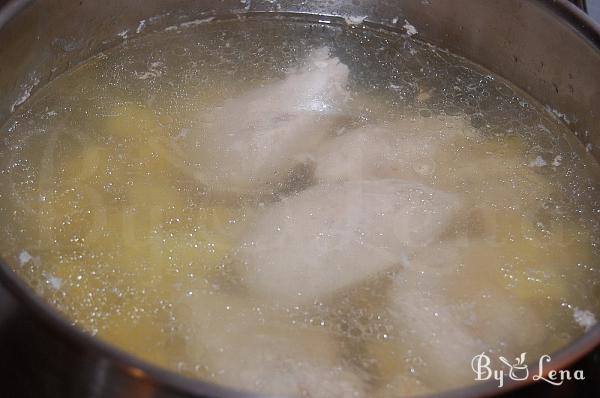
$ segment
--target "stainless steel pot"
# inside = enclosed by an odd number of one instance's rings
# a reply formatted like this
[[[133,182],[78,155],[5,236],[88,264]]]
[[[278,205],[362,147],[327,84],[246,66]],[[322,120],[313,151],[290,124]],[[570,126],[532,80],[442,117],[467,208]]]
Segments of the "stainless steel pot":
[[[234,18],[243,13],[276,13],[318,15],[334,23],[343,21],[343,16],[367,16],[365,24],[401,32],[405,19],[418,30],[417,38],[437,45],[467,58],[504,77],[550,108],[560,113],[564,122],[595,157],[600,157],[600,28],[574,6],[563,0],[333,0],[329,1],[251,0],[169,0],[108,0],[100,3],[90,0],[11,0],[0,9],[0,125],[4,122],[25,97],[65,70],[102,50],[116,45],[123,39],[161,29],[173,23],[205,17]],[[5,265],[0,263],[0,394],[10,397],[228,397],[247,396],[223,388],[183,377],[143,362],[74,328],[28,289]],[[553,361],[544,369],[576,367],[586,371],[586,381],[567,383],[562,389],[534,383],[531,379],[519,382],[507,380],[504,388],[499,390],[496,383],[481,383],[465,389],[439,395],[446,397],[481,397],[503,393],[552,396],[600,396],[600,326],[596,326],[583,337],[553,356]]]

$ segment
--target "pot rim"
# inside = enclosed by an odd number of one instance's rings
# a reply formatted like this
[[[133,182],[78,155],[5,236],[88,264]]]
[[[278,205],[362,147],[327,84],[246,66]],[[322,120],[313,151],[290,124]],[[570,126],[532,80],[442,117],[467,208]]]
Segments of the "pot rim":
[[[265,398],[265,395],[240,391],[180,374],[145,361],[99,338],[93,336],[74,325],[56,309],[46,302],[13,271],[0,256],[0,284],[14,296],[20,304],[24,304],[27,311],[44,324],[52,334],[109,360],[118,368],[131,377],[137,379],[142,383],[156,386],[163,390],[186,396],[193,396],[245,398]],[[548,10],[563,21],[586,41],[600,54],[600,25],[576,6],[567,0],[529,0]],[[551,354],[552,360],[544,369],[542,374],[545,378],[551,370],[566,369],[600,345],[600,322],[570,344]],[[504,386],[499,390],[497,380],[489,380],[434,394],[418,396],[425,398],[451,398],[490,397],[500,395],[539,382],[530,377],[524,380],[514,380],[504,377]],[[16,15],[35,0],[11,0],[0,8],[0,30]]]

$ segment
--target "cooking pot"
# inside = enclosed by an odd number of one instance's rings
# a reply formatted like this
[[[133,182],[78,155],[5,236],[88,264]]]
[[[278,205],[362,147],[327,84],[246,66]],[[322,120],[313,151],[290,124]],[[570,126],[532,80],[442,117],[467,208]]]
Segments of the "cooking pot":
[[[316,19],[330,23],[344,23],[346,16],[365,25],[405,34],[408,25],[416,29],[415,38],[431,43],[472,60],[516,85],[544,105],[566,124],[593,156],[600,157],[600,28],[572,4],[561,0],[329,0],[222,0],[218,1],[198,0],[108,0],[101,2],[86,0],[11,0],[0,9],[0,125],[34,92],[55,77],[82,61],[125,40],[185,21],[206,18],[237,18],[247,13],[269,17],[279,14],[310,20]],[[10,397],[229,397],[252,396],[181,376],[148,364],[77,329],[34,294],[4,263],[0,264],[0,395]],[[600,324],[552,357],[552,361],[544,367],[543,376],[553,369],[582,369],[586,380],[567,382],[560,388],[530,378],[522,381],[506,380],[501,390],[496,381],[478,382],[464,389],[442,393],[439,397],[480,397],[501,394],[559,396],[600,396]]]

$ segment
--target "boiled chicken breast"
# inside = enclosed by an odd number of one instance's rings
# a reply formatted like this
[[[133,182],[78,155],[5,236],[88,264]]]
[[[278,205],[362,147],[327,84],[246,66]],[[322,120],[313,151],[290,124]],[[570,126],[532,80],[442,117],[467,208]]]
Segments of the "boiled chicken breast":
[[[445,155],[444,151],[448,151],[448,146],[466,139],[474,133],[462,117],[438,116],[429,118],[417,117],[407,117],[383,124],[368,125],[350,130],[339,136],[329,139],[314,152],[311,157],[315,165],[315,179],[320,182],[329,182],[361,179],[398,178],[426,181],[436,172],[436,160]]]
[[[349,73],[348,67],[330,54],[327,48],[315,49],[301,67],[288,71],[284,78],[254,89],[238,97],[227,100],[204,117],[210,121],[185,138],[183,144],[186,149],[193,173],[199,181],[215,191],[262,193],[277,191],[293,171],[294,167],[303,161],[306,152],[313,149],[330,130],[341,113],[341,107],[347,98],[346,85]]]
[[[247,231],[237,255],[242,278],[247,286],[257,295],[267,295],[283,301],[300,302],[321,298],[377,275],[395,265],[402,265],[413,252],[425,249],[444,229],[461,204],[460,197],[421,184],[391,179],[371,181],[354,181],[318,185],[283,200],[266,208],[257,221]]]
[[[495,282],[495,263],[488,264],[473,260],[469,254],[479,250],[477,241],[468,243],[461,241],[431,245],[428,251],[409,259],[409,265],[395,275],[390,294],[389,309],[404,340],[411,341],[411,353],[427,366],[416,368],[417,375],[423,380],[429,380],[432,389],[463,386],[472,383],[475,376],[470,365],[475,355],[485,353],[495,362],[491,365],[499,368],[498,357],[505,356],[511,361],[525,351],[535,357],[530,347],[538,347],[545,337],[543,319],[530,302],[517,299],[504,289],[501,281]]]
[[[225,293],[196,290],[182,299],[177,306],[177,316],[186,331],[186,353],[191,363],[203,363],[205,371],[202,376],[214,382],[237,389],[276,396],[292,395],[300,397],[331,398],[363,397],[365,387],[359,377],[344,363],[339,345],[333,337],[320,330],[291,325],[282,317],[270,311],[270,307],[257,300]]]

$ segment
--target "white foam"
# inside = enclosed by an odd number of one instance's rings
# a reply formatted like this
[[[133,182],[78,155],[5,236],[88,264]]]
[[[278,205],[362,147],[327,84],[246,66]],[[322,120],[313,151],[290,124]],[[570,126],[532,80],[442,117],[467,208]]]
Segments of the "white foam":
[[[418,32],[416,28],[405,19],[405,23],[403,26],[403,27],[405,30],[407,35],[410,36],[416,35]]]
[[[164,65],[160,62],[152,62],[149,67],[148,71],[142,72],[135,72],[136,79],[137,78],[141,80],[144,80],[161,76],[163,72],[163,67]]]
[[[595,315],[591,311],[587,310],[582,310],[576,307],[575,306],[573,316],[576,323],[583,328],[586,332],[592,328],[597,322]]]
[[[349,25],[359,25],[363,23],[367,16],[345,16],[344,18],[345,22]]]
[[[529,167],[543,167],[547,165],[547,163],[541,156],[537,156],[536,158],[529,163]]]
[[[562,160],[562,156],[560,155],[556,155],[558,156],[555,156],[552,162],[552,164],[555,168],[556,167],[560,166]]]
[[[571,122],[570,118],[564,113],[561,112],[556,109],[553,108],[548,105],[545,106],[546,111],[560,120],[564,121],[566,124],[570,124]]]
[[[144,28],[146,24],[146,20],[144,19],[142,20],[140,20],[138,26],[136,30],[136,34],[137,34],[141,33]]]
[[[25,250],[22,250],[20,254],[19,255],[19,262],[21,266],[25,265],[26,264],[30,261],[31,261],[33,257]]]
[[[212,17],[208,17],[208,18],[192,20],[192,21],[185,22],[180,24],[180,27],[185,28],[192,27],[190,26],[195,26],[208,23],[214,20],[216,18]]]
[[[21,93],[12,105],[11,104],[10,111],[11,113],[20,105],[24,103],[30,96],[33,89],[35,87],[40,83],[39,77],[33,76],[30,83],[26,83],[21,85],[22,91]]]
[[[51,288],[55,289],[53,290],[58,290],[61,288],[63,281],[61,278],[55,276],[49,275],[47,277],[47,281]]]

